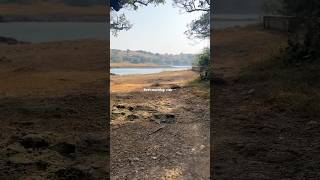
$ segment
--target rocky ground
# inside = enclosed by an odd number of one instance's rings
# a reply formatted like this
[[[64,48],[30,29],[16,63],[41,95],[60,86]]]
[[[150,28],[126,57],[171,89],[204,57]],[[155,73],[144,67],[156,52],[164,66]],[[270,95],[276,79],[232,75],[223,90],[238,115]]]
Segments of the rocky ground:
[[[257,27],[240,28],[236,28],[223,31],[216,31],[213,46],[216,50],[214,72],[224,79],[224,83],[214,83],[213,88],[214,91],[213,96],[212,116],[213,125],[211,129],[213,146],[212,151],[212,163],[213,179],[220,179],[258,180],[285,179],[319,179],[319,151],[320,143],[318,139],[320,127],[318,120],[303,116],[297,112],[293,112],[283,107],[263,102],[257,97],[260,93],[256,87],[258,82],[249,82],[242,81],[242,72],[248,70],[247,66],[252,65],[261,60],[272,55],[275,48],[279,48],[286,40],[284,35],[274,32],[265,31]]]
[[[0,120],[0,179],[106,179],[108,175],[108,138],[107,104],[108,98],[105,93],[107,85],[106,79],[107,75],[105,68],[105,59],[107,55],[103,53],[106,46],[105,42],[87,40],[83,41],[30,44],[16,44],[12,45],[0,44]]]
[[[180,72],[169,72],[151,75],[138,75],[133,77],[127,76],[116,76],[111,78],[111,100],[111,130],[110,134],[111,142],[111,179],[209,179],[210,175],[209,169],[210,159],[209,149],[210,151],[210,132],[209,102],[208,87],[199,90],[199,89],[187,83],[198,75],[190,71],[182,71]],[[170,92],[144,92],[142,88],[150,88],[155,89],[159,88],[168,89],[174,89]],[[130,88],[122,92],[120,87],[125,87],[126,84],[131,84]],[[122,79],[121,84],[115,84],[114,78]],[[136,78],[136,82],[131,80]],[[148,82],[153,82],[153,84],[148,84]]]

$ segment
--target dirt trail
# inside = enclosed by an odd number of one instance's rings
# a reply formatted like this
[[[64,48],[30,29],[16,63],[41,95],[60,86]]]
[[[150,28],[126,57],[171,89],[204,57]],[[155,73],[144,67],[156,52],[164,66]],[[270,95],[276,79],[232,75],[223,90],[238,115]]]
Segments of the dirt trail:
[[[205,98],[197,95],[194,88],[187,86],[180,84],[181,88],[177,88],[172,92],[144,92],[142,87],[138,90],[125,93],[113,93],[112,96],[111,138],[111,179],[198,179],[209,179],[209,163],[210,165],[209,152],[210,148],[209,141],[209,98]],[[151,88],[169,88],[171,83],[175,84],[178,82],[173,80],[178,80],[185,76],[186,71],[178,73],[174,73],[173,77],[167,74],[163,76],[171,77],[169,81],[162,80],[157,86]],[[153,76],[154,81],[162,79],[161,75],[158,74]],[[157,119],[154,116],[156,115],[167,117]],[[145,83],[146,88],[151,86]]]
[[[219,31],[215,33],[214,46],[218,47],[216,51],[214,72],[218,74],[224,74],[226,83],[222,85],[214,85],[213,106],[212,105],[213,119],[212,133],[213,143],[212,153],[213,155],[213,165],[212,169],[214,179],[262,180],[267,179],[318,179],[320,175],[316,169],[319,169],[319,149],[320,145],[317,139],[319,132],[315,126],[308,125],[309,119],[297,116],[296,114],[289,113],[284,109],[279,109],[263,103],[255,98],[255,94],[260,93],[255,91],[255,84],[246,84],[239,81],[240,72],[247,66],[262,59],[264,57],[272,53],[271,47],[277,47],[277,44],[281,44],[285,41],[285,37],[278,33],[264,31],[256,27],[241,28],[236,28],[223,31]]]

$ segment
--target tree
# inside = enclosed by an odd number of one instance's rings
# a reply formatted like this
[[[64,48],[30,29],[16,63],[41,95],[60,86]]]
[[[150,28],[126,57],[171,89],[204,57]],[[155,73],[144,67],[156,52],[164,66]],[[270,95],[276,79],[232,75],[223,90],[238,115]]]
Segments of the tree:
[[[152,4],[155,5],[161,4],[165,2],[165,0],[110,0],[111,13],[110,28],[111,30],[114,35],[117,35],[118,32],[122,30],[129,30],[132,26],[132,25],[127,19],[124,13],[122,13],[118,14],[117,12],[121,9],[123,8],[132,10],[136,10],[140,7],[143,6],[147,6]]]
[[[197,11],[201,11],[204,12],[200,18],[192,21],[188,26],[189,30],[184,33],[191,39],[195,38],[204,39],[210,36],[210,0],[174,0],[174,4],[178,7],[189,13]],[[165,3],[165,0],[110,0],[111,10],[111,30],[115,36],[121,30],[129,30],[132,26],[123,13],[119,15],[117,12],[122,8],[136,10],[141,6],[156,5]]]
[[[284,14],[298,17],[310,17],[308,18],[315,17],[319,17],[320,15],[320,1],[318,0],[307,0],[309,1],[301,0],[281,0],[283,5],[283,12]]]
[[[265,0],[264,4],[263,5],[263,11],[267,14],[281,14],[281,12],[283,9],[283,1],[281,0]]]
[[[202,52],[203,53],[198,54],[196,58],[196,63],[199,65],[200,69],[200,78],[203,80],[208,79],[210,70],[210,65],[209,67],[210,61],[210,49],[208,48],[204,48]]]
[[[174,4],[178,7],[182,9],[186,12],[188,13],[195,12],[199,12],[199,11],[203,12],[199,19],[196,19],[191,22],[188,26],[189,29],[184,33],[188,36],[188,38],[192,39],[196,38],[197,39],[204,39],[209,37],[210,35],[210,0],[174,0]]]
[[[290,34],[288,43],[289,45],[286,51],[286,62],[292,64],[296,64],[313,61],[320,60],[320,22],[319,18],[320,14],[320,0],[310,0],[306,1],[302,0],[282,0],[282,14],[290,16],[294,16],[296,20],[295,20],[293,28],[295,30]]]

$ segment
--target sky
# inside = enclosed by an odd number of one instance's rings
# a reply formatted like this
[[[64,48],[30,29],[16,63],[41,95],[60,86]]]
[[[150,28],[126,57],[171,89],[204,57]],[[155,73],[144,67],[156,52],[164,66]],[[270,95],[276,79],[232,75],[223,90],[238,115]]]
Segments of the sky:
[[[129,10],[120,10],[119,13],[125,13],[128,19],[133,26],[129,31],[121,31],[116,38],[111,34],[110,44],[112,49],[131,50],[143,50],[155,53],[166,53],[170,54],[189,53],[200,53],[203,48],[209,46],[209,40],[191,40],[183,33],[188,29],[187,24],[201,15],[201,12],[189,13],[182,12],[179,8],[173,6],[171,1],[167,1],[164,5],[141,7],[137,11]]]

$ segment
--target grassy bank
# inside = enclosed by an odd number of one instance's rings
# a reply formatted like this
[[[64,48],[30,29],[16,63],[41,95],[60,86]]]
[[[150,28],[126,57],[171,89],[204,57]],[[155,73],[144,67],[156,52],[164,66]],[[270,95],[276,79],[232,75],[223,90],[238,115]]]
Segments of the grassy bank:
[[[202,80],[198,77],[196,78],[195,78],[187,83],[187,86],[192,87],[194,91],[193,91],[196,96],[201,97],[206,99],[210,98],[210,81],[206,81]]]
[[[278,55],[251,65],[242,73],[242,80],[248,83],[254,83],[258,97],[267,103],[270,103],[281,110],[285,110],[305,117],[314,118],[320,118],[320,63],[307,63],[296,65],[286,65],[280,55]]]

